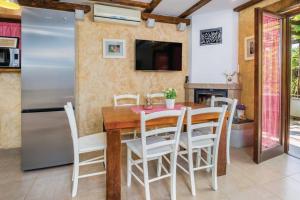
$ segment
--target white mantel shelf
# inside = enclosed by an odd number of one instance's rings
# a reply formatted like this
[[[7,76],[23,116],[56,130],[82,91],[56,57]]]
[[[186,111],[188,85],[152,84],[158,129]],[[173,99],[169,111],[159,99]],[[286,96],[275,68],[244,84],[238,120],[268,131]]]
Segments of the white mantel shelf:
[[[240,85],[236,83],[226,84],[222,84],[206,83],[186,83],[184,87],[187,89],[199,89],[197,88],[202,89],[220,89],[237,90],[241,90],[241,89]]]

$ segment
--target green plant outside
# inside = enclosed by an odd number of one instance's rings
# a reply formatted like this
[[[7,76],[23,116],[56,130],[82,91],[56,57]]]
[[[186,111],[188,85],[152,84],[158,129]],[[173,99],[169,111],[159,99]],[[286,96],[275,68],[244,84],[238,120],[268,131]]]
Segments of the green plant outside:
[[[291,59],[291,95],[294,96],[299,96],[300,94],[300,86],[299,81],[300,69],[299,65],[300,59],[299,51],[300,47],[300,25],[293,25],[295,24],[291,25],[292,33],[292,40]],[[294,17],[293,16],[292,21],[300,21],[300,15],[298,15]]]

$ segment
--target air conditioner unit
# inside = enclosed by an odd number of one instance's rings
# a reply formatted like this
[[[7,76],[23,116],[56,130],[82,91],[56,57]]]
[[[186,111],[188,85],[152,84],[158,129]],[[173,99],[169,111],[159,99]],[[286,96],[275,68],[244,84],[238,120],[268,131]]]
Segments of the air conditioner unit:
[[[132,25],[139,25],[141,21],[141,12],[142,11],[133,9],[120,7],[114,7],[112,6],[95,4],[94,7],[94,21],[97,22],[111,22],[127,24]]]

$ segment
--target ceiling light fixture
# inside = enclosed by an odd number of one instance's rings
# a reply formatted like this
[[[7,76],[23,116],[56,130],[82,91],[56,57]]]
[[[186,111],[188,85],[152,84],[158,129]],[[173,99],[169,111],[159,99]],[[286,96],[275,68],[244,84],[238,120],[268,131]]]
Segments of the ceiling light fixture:
[[[17,10],[21,9],[20,8],[20,5],[16,3],[9,0],[0,0],[0,7],[8,9]]]

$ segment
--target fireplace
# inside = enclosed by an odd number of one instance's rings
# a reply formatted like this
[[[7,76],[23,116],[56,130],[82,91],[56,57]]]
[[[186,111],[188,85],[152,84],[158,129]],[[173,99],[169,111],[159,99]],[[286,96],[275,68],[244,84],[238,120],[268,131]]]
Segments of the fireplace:
[[[241,89],[239,85],[234,83],[230,84],[226,84],[196,83],[186,83],[185,86],[185,100],[188,102],[203,103],[209,105],[210,105],[210,102],[211,96],[223,97],[227,97],[233,99],[235,98],[239,100],[240,98],[240,93]]]
[[[209,106],[210,104],[211,98],[212,96],[221,97],[228,97],[228,90],[226,89],[194,89],[194,102],[197,103],[205,104]]]

